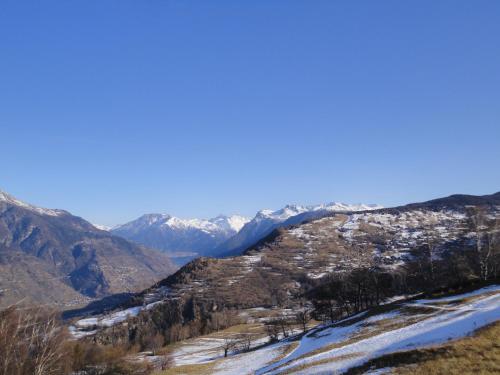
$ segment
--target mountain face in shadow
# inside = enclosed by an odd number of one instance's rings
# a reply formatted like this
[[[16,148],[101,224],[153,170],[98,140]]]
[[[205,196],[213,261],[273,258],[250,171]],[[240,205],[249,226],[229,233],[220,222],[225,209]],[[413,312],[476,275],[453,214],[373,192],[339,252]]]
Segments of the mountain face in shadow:
[[[36,207],[20,201],[6,193],[0,191],[0,308],[15,303],[24,303],[49,304],[63,308],[80,306],[94,299],[116,293],[140,290],[174,271],[174,266],[168,257],[156,251],[148,249],[98,229],[88,222],[65,211]]]

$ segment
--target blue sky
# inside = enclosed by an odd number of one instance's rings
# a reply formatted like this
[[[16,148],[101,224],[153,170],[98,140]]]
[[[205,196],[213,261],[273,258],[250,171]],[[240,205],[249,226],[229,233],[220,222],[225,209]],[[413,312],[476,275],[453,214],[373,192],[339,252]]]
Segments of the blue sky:
[[[290,0],[212,1],[125,0],[45,1],[4,0],[0,4],[0,188],[37,205],[67,209],[96,223],[116,225],[147,212],[163,212],[185,217],[211,217],[220,213],[253,215],[260,208],[278,208],[287,203],[308,204],[331,201],[378,203],[389,206],[456,193],[486,194],[500,190],[500,1],[294,1]]]

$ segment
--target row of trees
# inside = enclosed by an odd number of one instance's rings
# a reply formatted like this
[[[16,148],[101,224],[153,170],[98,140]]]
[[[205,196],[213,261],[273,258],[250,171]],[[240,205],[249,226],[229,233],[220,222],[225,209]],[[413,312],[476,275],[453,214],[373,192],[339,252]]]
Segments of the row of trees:
[[[196,300],[192,297],[187,300],[177,299],[168,301],[129,320],[127,325],[119,325],[111,327],[97,334],[93,339],[96,343],[108,345],[126,345],[130,348],[135,348],[140,351],[151,351],[155,353],[157,349],[169,344],[225,329],[241,322],[236,310],[223,308],[219,310],[212,311],[211,304],[204,301]]]
[[[241,334],[237,334],[228,336],[224,338],[222,347],[221,348],[224,354],[224,357],[227,357],[230,352],[236,352],[240,353],[249,351],[252,347],[252,342],[257,336],[253,334],[247,333],[243,333]]]
[[[381,303],[385,298],[394,293],[395,282],[396,278],[391,274],[386,272],[376,267],[371,268],[358,268],[349,273],[337,274],[332,274],[326,282],[319,287],[314,289],[309,293],[309,297],[312,301],[314,305],[314,316],[317,320],[333,322],[341,318],[358,312]]]

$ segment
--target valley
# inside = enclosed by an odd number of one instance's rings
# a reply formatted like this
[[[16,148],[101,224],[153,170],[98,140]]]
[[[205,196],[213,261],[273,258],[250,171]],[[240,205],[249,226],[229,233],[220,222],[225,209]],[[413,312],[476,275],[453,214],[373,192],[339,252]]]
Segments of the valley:
[[[162,332],[164,351],[176,367],[188,366],[190,371],[198,366],[208,373],[265,373],[330,371],[330,367],[341,370],[359,366],[377,356],[404,349],[412,333],[436,331],[436,341],[415,340],[415,348],[443,341],[455,328],[441,328],[445,322],[452,324],[457,318],[457,339],[499,318],[497,286],[488,287],[456,299],[451,298],[427,302],[423,298],[412,302],[411,297],[456,285],[465,285],[498,278],[500,254],[498,248],[500,197],[498,193],[487,196],[455,196],[399,207],[357,212],[332,212],[275,230],[240,255],[217,258],[202,257],[192,261],[173,274],[105,314],[73,321],[72,330],[74,335],[105,344],[127,343],[147,349],[150,332]],[[455,309],[448,305],[478,295],[485,296],[485,301]],[[471,320],[461,321],[461,317],[477,311],[485,311]],[[360,348],[336,350],[359,340]],[[382,338],[388,329],[390,336],[400,337],[388,343]],[[337,366],[329,364],[330,358],[345,357]],[[225,345],[228,352],[234,351],[232,359],[224,358]],[[368,348],[373,348],[373,355],[365,355]],[[374,315],[378,316],[363,320],[356,318]]]
[[[149,281],[141,275],[140,280],[150,285],[144,289],[127,289],[125,293],[113,294],[112,279],[124,284],[134,277],[135,268],[123,268],[111,256],[115,250],[108,249],[102,261],[96,245],[85,247],[86,239],[73,245],[71,254],[76,259],[90,250],[99,266],[90,269],[99,270],[110,287],[101,292],[79,292],[91,302],[84,309],[81,302],[64,313],[66,330],[74,345],[84,351],[96,346],[106,356],[112,354],[112,348],[121,348],[113,366],[128,366],[157,374],[316,374],[336,372],[360,373],[377,367],[388,356],[392,358],[403,351],[414,351],[458,340],[499,320],[500,228],[500,193],[483,196],[457,195],[399,207],[349,211],[316,210],[289,217],[238,255],[196,258],[165,278]],[[20,212],[29,218],[31,233],[51,233],[43,225],[53,216],[6,202],[2,219],[8,223],[14,213]],[[52,251],[39,251],[36,257],[26,252],[23,240],[11,234],[9,243],[20,247],[17,251],[44,264],[48,255],[64,254],[62,244],[27,233],[26,237]],[[85,228],[85,236],[92,236],[93,241],[117,241],[131,249],[140,249],[143,261],[148,250],[98,229],[79,218],[57,212],[66,218]],[[40,273],[39,291],[47,298],[46,288],[61,292],[58,285],[47,288],[46,283],[52,279]],[[54,272],[47,264],[39,270]],[[401,370],[380,368],[381,373]],[[73,293],[71,285],[59,280]],[[107,297],[99,301],[99,293]],[[63,309],[72,306],[66,302]]]

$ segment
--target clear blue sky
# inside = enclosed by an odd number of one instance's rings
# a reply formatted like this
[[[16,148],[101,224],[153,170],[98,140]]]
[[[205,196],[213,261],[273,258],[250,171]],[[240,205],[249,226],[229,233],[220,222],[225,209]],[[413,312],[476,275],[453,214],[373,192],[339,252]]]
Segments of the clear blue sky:
[[[32,1],[6,0],[0,1],[0,188],[37,205],[67,209],[96,223],[117,224],[148,212],[165,212],[184,217],[209,217],[220,213],[253,215],[259,208],[278,208],[287,203],[309,204],[329,201],[364,202],[394,205],[457,193],[485,194],[500,190],[500,1],[330,1],[253,0],[249,1],[87,0]]]

